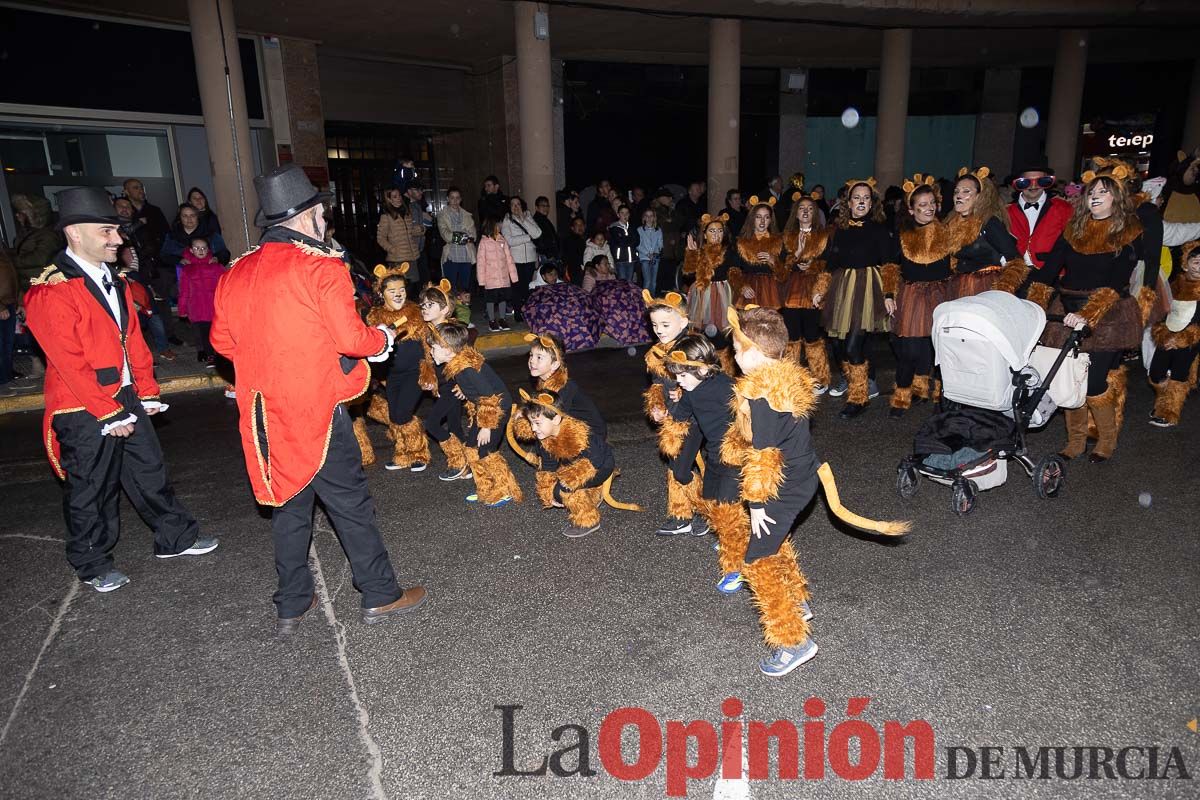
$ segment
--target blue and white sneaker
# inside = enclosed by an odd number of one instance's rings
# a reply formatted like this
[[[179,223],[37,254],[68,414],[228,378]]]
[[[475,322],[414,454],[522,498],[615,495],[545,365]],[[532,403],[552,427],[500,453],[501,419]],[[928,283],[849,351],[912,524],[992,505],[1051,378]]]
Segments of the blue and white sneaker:
[[[504,506],[512,502],[514,497],[510,496],[505,496],[492,503],[483,503],[482,505],[487,508],[496,508]],[[474,493],[469,495],[465,498],[467,502],[474,503],[480,502],[478,494]]]
[[[746,583],[744,578],[740,572],[735,572],[724,575],[717,584],[717,590],[723,594],[730,595],[734,594],[742,590]]]
[[[215,537],[199,537],[192,546],[178,553],[156,554],[156,558],[165,559],[188,555],[202,555],[217,549],[220,541]]]
[[[801,617],[803,621],[810,621],[814,616],[809,604],[807,601],[802,601],[800,604]]]
[[[778,648],[760,661],[759,666],[761,672],[766,675],[774,677],[781,677],[815,657],[818,651],[816,643],[810,638],[795,647],[790,648],[784,647]]]
[[[124,574],[117,570],[113,569],[103,576],[98,576],[84,582],[95,590],[100,593],[106,593],[114,591],[129,583],[130,579]]]
[[[688,518],[667,518],[658,528],[655,533],[660,536],[672,536],[692,533],[693,529],[692,519]]]
[[[690,534],[694,536],[703,536],[710,533],[710,527],[706,519],[701,514],[695,514],[692,520]]]

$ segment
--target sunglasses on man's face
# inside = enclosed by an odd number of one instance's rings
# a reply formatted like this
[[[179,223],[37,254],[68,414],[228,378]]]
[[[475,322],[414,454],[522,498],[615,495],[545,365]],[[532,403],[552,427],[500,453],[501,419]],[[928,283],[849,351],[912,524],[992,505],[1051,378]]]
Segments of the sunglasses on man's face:
[[[1056,178],[1051,175],[1044,175],[1035,179],[1022,177],[1016,179],[1012,182],[1012,186],[1016,189],[1022,191],[1036,184],[1039,188],[1046,189],[1050,188],[1056,183]]]

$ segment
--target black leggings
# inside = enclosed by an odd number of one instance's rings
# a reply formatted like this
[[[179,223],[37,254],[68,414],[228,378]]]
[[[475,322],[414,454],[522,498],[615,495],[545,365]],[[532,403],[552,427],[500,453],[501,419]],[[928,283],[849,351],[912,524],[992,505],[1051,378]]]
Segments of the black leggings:
[[[863,330],[857,330],[849,333],[845,339],[833,339],[834,352],[839,363],[848,363],[852,365],[862,364],[867,361],[867,344],[870,334]],[[869,375],[873,380],[875,376],[874,365],[870,364]]]
[[[1087,396],[1094,397],[1104,394],[1108,387],[1108,376],[1111,371],[1116,369],[1120,366],[1123,354],[1122,352],[1103,351],[1099,352],[1089,352],[1090,362],[1087,383]]]
[[[914,375],[928,375],[932,372],[934,363],[934,352],[931,337],[900,337],[892,335],[890,340],[897,360],[895,376],[895,385],[903,389],[911,386]]]
[[[1193,363],[1200,351],[1200,346],[1184,349],[1166,350],[1162,348],[1157,348],[1153,357],[1148,371],[1150,380],[1154,383],[1161,383],[1170,374],[1171,379],[1180,382],[1187,380]]]
[[[803,340],[809,343],[820,341],[822,337],[821,320],[821,310],[815,309],[781,308],[780,313],[787,329],[789,341]]]
[[[462,414],[462,403],[452,392],[454,383],[443,383],[439,388],[439,396],[424,419],[425,430],[434,441],[441,443],[447,441],[452,434],[463,441]]]
[[[405,425],[413,419],[414,412],[420,402],[422,391],[419,386],[417,370],[399,372],[389,372],[385,389],[391,423],[398,425]]]

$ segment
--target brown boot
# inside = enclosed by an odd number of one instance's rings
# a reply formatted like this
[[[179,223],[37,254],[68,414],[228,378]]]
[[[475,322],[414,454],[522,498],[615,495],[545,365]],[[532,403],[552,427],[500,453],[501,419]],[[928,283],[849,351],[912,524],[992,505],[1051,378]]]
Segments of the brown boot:
[[[822,386],[828,387],[832,381],[830,365],[824,340],[815,342],[804,342],[804,348],[809,370],[818,384]]]
[[[1153,385],[1156,395],[1156,401],[1150,421],[1152,425],[1160,427],[1172,427],[1178,425],[1188,390],[1188,386],[1186,382],[1168,379]]]
[[[843,419],[850,419],[856,417],[864,411],[869,401],[869,365],[867,361],[861,364],[846,364],[845,369],[848,385],[846,397],[847,401],[839,415]]]
[[[1068,439],[1066,445],[1058,454],[1068,460],[1082,456],[1086,450],[1088,419],[1088,409],[1086,405],[1076,409],[1064,409]]]
[[[912,402],[913,390],[911,386],[907,387],[896,386],[893,390],[890,405],[889,416],[892,418],[900,418],[910,407]]]
[[[1119,429],[1117,423],[1116,393],[1111,383],[1109,389],[1100,396],[1087,398],[1087,403],[1097,427],[1098,439],[1088,460],[1094,463],[1101,463],[1111,458],[1116,448]]]
[[[914,375],[911,386],[911,393],[912,399],[921,402],[930,399],[930,379],[928,375]]]

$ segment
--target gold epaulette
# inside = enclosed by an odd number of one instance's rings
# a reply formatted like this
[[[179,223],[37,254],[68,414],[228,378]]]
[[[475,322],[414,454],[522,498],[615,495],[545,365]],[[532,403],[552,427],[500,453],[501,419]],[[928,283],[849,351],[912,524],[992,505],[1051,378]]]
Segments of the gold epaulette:
[[[30,281],[30,286],[43,285],[54,285],[68,280],[56,264],[49,264],[38,277]]]

